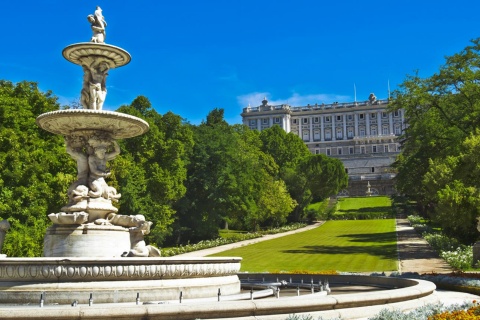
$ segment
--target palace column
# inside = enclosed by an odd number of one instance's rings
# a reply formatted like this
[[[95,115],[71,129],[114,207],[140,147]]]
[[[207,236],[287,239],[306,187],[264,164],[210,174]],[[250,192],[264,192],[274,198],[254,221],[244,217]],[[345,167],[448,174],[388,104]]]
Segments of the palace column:
[[[303,118],[299,117],[299,119],[297,120],[299,120],[298,124],[299,128],[299,136],[302,140],[303,142],[303,133],[302,126]]]
[[[365,113],[366,127],[366,136],[370,136],[371,135],[370,132],[370,116],[369,112],[367,112]]]
[[[309,141],[312,142],[313,140],[313,117],[311,116],[309,117],[310,125],[310,132]]]
[[[358,114],[356,113],[354,113],[354,137],[358,137]]]
[[[336,141],[336,130],[335,119],[336,115],[332,114],[331,118],[332,122],[332,141]]]
[[[381,113],[379,110],[377,113],[377,127],[378,127],[377,131],[377,135],[381,135],[383,134],[383,130],[381,117]]]
[[[343,114],[343,140],[347,140],[347,136],[346,121],[346,116],[347,115]]]
[[[325,141],[324,138],[324,116],[322,115],[320,116],[321,126],[321,134],[320,132],[321,136],[321,140],[322,142]]]
[[[394,134],[393,118],[393,115],[390,111],[389,116],[389,130],[390,134]]]

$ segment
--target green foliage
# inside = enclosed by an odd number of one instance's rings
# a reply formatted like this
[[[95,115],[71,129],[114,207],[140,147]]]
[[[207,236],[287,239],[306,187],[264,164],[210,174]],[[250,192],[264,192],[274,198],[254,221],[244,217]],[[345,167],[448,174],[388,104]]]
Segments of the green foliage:
[[[123,152],[112,163],[112,183],[119,185],[122,196],[120,200],[120,213],[132,215],[141,214],[154,223],[151,234],[146,239],[160,245],[171,231],[171,226],[174,220],[175,211],[173,205],[185,194],[186,190],[184,183],[187,176],[187,166],[189,150],[193,147],[193,134],[190,126],[184,123],[181,117],[172,113],[168,112],[162,116],[155,111],[146,97],[139,96],[128,106],[119,107],[118,112],[130,114],[144,119],[149,123],[150,129],[146,134],[122,141],[121,147]]]
[[[357,272],[392,271],[397,269],[397,254],[395,224],[395,219],[386,219],[382,220],[328,221],[320,227],[311,230],[218,253],[212,256],[242,256],[242,263],[241,270],[251,272],[264,272],[302,270],[312,272],[316,272],[324,270],[331,270]]]
[[[34,82],[21,82],[16,84],[6,81],[0,81],[0,218],[9,220],[12,226],[6,237],[3,251],[10,256],[29,257],[42,255],[43,241],[45,230],[49,223],[47,215],[52,212],[57,212],[60,207],[66,203],[66,191],[70,182],[76,178],[75,165],[65,151],[62,137],[47,132],[36,125],[35,121],[36,117],[43,113],[60,109],[55,96],[50,92],[42,93]]]
[[[478,236],[475,219],[479,214],[479,189],[480,165],[478,151],[480,151],[479,123],[480,107],[480,39],[474,39],[472,43],[459,53],[446,58],[446,62],[437,73],[423,80],[417,75],[409,76],[394,94],[392,109],[404,109],[408,125],[403,138],[402,153],[395,165],[398,169],[397,182],[397,190],[416,201],[422,214],[429,214],[432,219],[440,224],[447,234],[459,236],[464,243],[473,242]]]
[[[321,201],[332,195],[335,195],[338,191],[347,186],[348,181],[348,177],[341,162],[337,159],[330,158],[324,155],[312,155],[309,151],[304,142],[296,135],[292,133],[287,133],[277,125],[262,131],[259,136],[262,141],[262,151],[270,155],[280,167],[279,174],[280,178],[284,181],[291,197],[296,201],[297,205],[290,215],[290,221],[301,221],[309,215],[306,209],[312,200]]]
[[[223,109],[214,109],[207,117],[207,122],[193,128],[195,143],[190,156],[188,170],[188,178],[186,182],[187,191],[185,195],[177,204],[178,218],[175,224],[174,236],[171,242],[175,244],[218,238],[218,229],[222,224],[227,223],[238,229],[245,229],[253,232],[264,226],[275,226],[284,224],[295,203],[290,197],[284,182],[278,178],[278,166],[271,157],[260,151],[261,142],[258,132],[250,130],[244,126],[237,125],[231,126],[223,121]]]

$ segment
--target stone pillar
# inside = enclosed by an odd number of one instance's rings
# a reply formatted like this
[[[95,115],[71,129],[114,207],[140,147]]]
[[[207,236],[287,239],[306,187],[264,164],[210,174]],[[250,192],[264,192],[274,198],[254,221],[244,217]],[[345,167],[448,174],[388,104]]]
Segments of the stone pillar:
[[[354,127],[355,125],[354,132],[354,137],[358,137],[359,134],[358,129],[358,115],[356,112],[354,115]]]
[[[324,138],[324,117],[322,114],[320,117],[321,124],[321,128],[320,130],[321,140],[322,142],[325,141]]]
[[[390,134],[394,134],[393,118],[393,115],[390,111],[389,116],[389,124]]]
[[[313,117],[311,117],[309,118],[310,124],[310,130],[309,141],[312,142],[313,142]]]
[[[473,257],[472,266],[476,266],[478,261],[480,260],[480,241],[477,241],[473,246]]]
[[[8,221],[7,220],[3,220],[1,221],[0,222],[0,253],[1,253],[7,230],[10,228],[10,225]],[[4,254],[0,254],[0,258],[3,258],[7,256]]]
[[[257,127],[258,131],[261,131],[261,125],[262,119],[259,118],[255,120],[257,120]]]
[[[299,136],[303,142],[303,128],[302,130],[303,122],[303,118],[300,117],[298,118],[299,122],[298,120],[299,132]]]
[[[379,110],[377,113],[377,127],[378,127],[377,131],[377,135],[383,135],[383,131],[382,122],[381,113]]]
[[[335,119],[336,115],[334,114],[333,113],[331,117],[332,121],[332,141],[336,141],[336,128]]]
[[[370,130],[370,116],[369,112],[367,112],[365,113],[366,129],[366,136],[370,136],[371,135]]]
[[[478,261],[480,260],[480,241],[477,241],[473,246],[473,257],[472,266],[476,266]],[[480,231],[480,218],[477,218],[477,230]]]

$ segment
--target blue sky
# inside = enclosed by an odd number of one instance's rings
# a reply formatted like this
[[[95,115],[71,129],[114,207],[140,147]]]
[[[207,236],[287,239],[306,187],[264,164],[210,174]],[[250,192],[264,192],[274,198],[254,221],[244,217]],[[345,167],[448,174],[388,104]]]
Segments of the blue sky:
[[[113,110],[141,95],[148,97],[157,111],[162,114],[170,110],[194,124],[200,123],[213,108],[225,108],[225,118],[230,123],[240,123],[242,108],[248,105],[258,106],[265,95],[273,103],[288,103],[294,106],[318,103],[353,102],[355,84],[357,100],[366,100],[372,91],[379,98],[388,98],[388,82],[392,91],[410,74],[418,70],[421,77],[431,76],[444,62],[444,57],[459,52],[474,38],[480,37],[480,1],[408,0],[397,1],[245,0],[171,0],[95,0],[24,0],[3,2],[0,24],[3,36],[0,54],[0,78],[15,82],[26,80],[38,82],[42,90],[52,90],[65,105],[79,98],[83,73],[80,67],[65,60],[62,56],[63,48],[73,43],[90,41],[91,32],[86,16],[93,13],[97,5],[101,6],[108,25],[106,43],[123,48],[133,56],[130,64],[110,71],[107,83],[108,93],[104,109]]]

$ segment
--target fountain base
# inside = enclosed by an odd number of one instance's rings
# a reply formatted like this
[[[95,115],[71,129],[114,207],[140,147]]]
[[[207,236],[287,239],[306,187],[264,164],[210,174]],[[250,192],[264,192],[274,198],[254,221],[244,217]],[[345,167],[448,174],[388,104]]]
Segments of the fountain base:
[[[38,304],[43,293],[45,304],[69,304],[76,300],[80,303],[88,303],[91,294],[95,303],[109,303],[134,302],[138,293],[141,300],[171,300],[178,299],[181,291],[185,299],[216,296],[220,289],[222,296],[240,293],[240,281],[237,275],[240,267],[240,258],[207,258],[187,259],[165,258],[122,258],[116,259],[94,258],[6,258],[0,260],[0,304]]]

